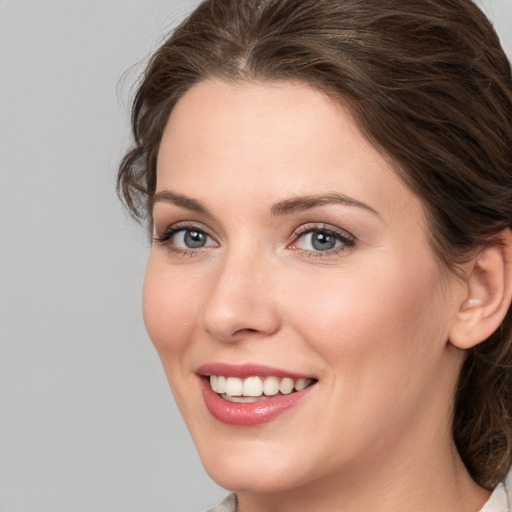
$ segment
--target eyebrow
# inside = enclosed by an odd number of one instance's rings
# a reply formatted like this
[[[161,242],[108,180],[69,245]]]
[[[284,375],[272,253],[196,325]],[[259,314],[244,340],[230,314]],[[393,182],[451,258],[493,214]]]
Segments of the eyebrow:
[[[272,206],[270,212],[272,216],[282,216],[310,209],[316,207],[331,204],[338,204],[361,208],[374,214],[380,216],[378,212],[370,206],[362,202],[338,193],[324,194],[301,196],[294,197],[280,201]],[[149,200],[149,210],[151,211],[157,202],[165,202],[208,216],[212,216],[208,209],[200,202],[196,200],[180,194],[166,190],[157,193]]]
[[[203,204],[196,200],[180,194],[178,194],[167,190],[156,193],[149,201],[148,208],[151,212],[156,202],[166,202],[204,215],[211,216],[210,212],[208,210]]]
[[[284,200],[277,203],[271,208],[271,214],[274,216],[280,216],[302,211],[316,207],[331,204],[340,204],[364,209],[380,217],[380,214],[370,206],[360,201],[351,198],[342,194],[336,193],[327,193],[329,194],[324,194],[304,196],[299,196]]]

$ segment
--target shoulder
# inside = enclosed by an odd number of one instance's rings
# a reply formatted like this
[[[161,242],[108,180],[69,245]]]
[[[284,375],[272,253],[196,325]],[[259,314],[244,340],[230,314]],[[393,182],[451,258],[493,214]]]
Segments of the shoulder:
[[[512,512],[512,470],[507,477],[506,481],[498,485],[494,490],[491,496],[480,512]]]

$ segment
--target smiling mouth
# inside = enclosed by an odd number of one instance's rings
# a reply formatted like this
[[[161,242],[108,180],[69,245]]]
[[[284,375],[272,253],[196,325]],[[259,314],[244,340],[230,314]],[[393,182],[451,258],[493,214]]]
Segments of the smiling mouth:
[[[245,378],[232,377],[228,377],[221,375],[209,375],[209,381],[211,389],[223,399],[231,402],[244,403],[250,403],[265,400],[280,395],[288,395],[305,389],[315,383],[317,379],[305,378],[294,379],[289,377],[268,376],[264,377],[253,376]]]

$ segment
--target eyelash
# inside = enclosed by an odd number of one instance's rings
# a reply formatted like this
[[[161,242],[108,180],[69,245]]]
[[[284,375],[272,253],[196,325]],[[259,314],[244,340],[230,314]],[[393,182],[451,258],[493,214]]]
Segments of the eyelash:
[[[159,235],[158,234],[153,237],[153,243],[164,246],[171,252],[178,255],[197,256],[203,253],[206,248],[202,247],[194,249],[190,248],[186,249],[174,246],[170,242],[171,238],[179,232],[194,231],[202,233],[208,237],[211,238],[207,231],[199,225],[184,222],[175,224],[165,229],[163,233]]]
[[[293,246],[299,240],[303,237],[311,233],[321,233],[334,238],[342,244],[339,246],[325,251],[294,248],[294,250],[302,253],[311,258],[318,258],[334,256],[355,247],[356,243],[356,238],[348,232],[330,227],[324,224],[308,224],[301,227],[292,234],[293,240],[287,247]],[[197,256],[201,255],[209,247],[190,248],[186,249],[172,245],[170,241],[173,236],[180,232],[193,231],[199,232],[213,240],[206,230],[198,225],[185,222],[175,224],[167,228],[162,234],[154,236],[153,243],[165,246],[171,252],[178,255]]]
[[[308,257],[315,258],[332,257],[355,247],[356,243],[356,238],[351,234],[343,230],[341,230],[322,224],[308,224],[303,226],[293,233],[294,241],[288,246],[295,244],[301,238],[310,233],[321,233],[332,237],[341,242],[340,246],[324,251],[312,251],[305,249],[295,249],[307,254]]]

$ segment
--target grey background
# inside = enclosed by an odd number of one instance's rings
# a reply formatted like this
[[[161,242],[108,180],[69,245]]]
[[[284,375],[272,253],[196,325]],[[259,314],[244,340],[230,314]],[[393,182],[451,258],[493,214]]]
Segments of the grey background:
[[[142,67],[137,65],[118,86],[118,80],[130,66],[145,59],[172,25],[176,24],[197,1],[177,0],[0,0],[0,510],[4,512],[158,512],[163,511],[198,512],[219,501],[226,492],[212,483],[204,473],[175,406],[159,362],[145,332],[141,318],[140,293],[148,247],[144,231],[133,224],[124,215],[113,191],[116,165],[128,141],[128,102],[130,89]],[[494,20],[507,50],[512,55],[512,0],[489,0],[484,3],[486,11]]]

